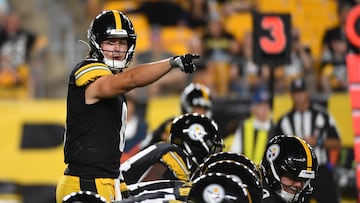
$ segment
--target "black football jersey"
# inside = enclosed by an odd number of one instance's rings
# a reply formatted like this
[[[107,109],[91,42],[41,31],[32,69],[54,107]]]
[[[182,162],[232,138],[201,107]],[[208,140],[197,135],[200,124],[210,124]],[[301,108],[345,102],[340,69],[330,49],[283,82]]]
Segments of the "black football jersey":
[[[65,172],[66,175],[71,175],[90,178],[95,178],[99,177],[108,178],[115,178],[119,176],[120,158],[122,150],[124,146],[124,137],[126,114],[126,101],[123,95],[110,98],[102,99],[92,105],[85,104],[85,90],[88,84],[94,81],[98,78],[105,75],[112,74],[109,68],[103,63],[92,60],[85,60],[78,64],[71,73],[69,78],[67,100],[67,110],[66,125],[64,154],[65,158],[65,163],[69,165]]]

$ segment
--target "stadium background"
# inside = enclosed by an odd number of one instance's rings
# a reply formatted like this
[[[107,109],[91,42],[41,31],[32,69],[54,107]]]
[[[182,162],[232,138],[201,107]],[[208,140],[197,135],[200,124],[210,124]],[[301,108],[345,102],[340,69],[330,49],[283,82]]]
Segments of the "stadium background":
[[[82,1],[30,0],[24,1],[12,0],[10,2],[22,17],[23,26],[36,32],[42,41],[41,46],[46,47],[37,60],[36,71],[38,82],[30,99],[28,93],[20,89],[9,93],[4,90],[0,90],[0,95],[4,96],[13,95],[17,100],[0,99],[0,202],[15,202],[44,203],[51,202],[54,198],[54,188],[64,168],[62,149],[62,135],[65,118],[65,100],[67,75],[76,61],[82,60],[87,48],[76,41],[85,38],[84,32],[87,28],[91,18],[92,1]],[[259,12],[290,13],[292,17],[292,24],[300,29],[302,42],[309,45],[315,58],[320,58],[321,39],[325,29],[338,24],[336,0],[258,0]],[[314,99],[327,105],[328,109],[334,116],[341,133],[343,148],[352,150],[354,143],[354,127],[352,121],[352,111],[351,98],[348,93],[338,93],[325,98],[320,96]],[[158,97],[152,97],[147,103],[142,106],[151,130],[169,116],[178,115],[180,111],[180,107],[178,95],[169,95]],[[226,123],[220,122],[230,118],[235,120],[248,115],[249,98],[243,98],[239,100],[233,100],[229,98],[217,102],[227,109],[215,108],[215,118],[223,128]],[[226,28],[241,40],[245,31],[252,30],[252,22],[251,13],[244,12],[230,16],[225,23]],[[173,35],[179,32],[176,27],[168,27],[163,29],[167,48],[176,54],[186,52],[186,41],[192,30],[185,30],[182,35]],[[130,15],[138,35],[137,52],[148,49],[150,45],[147,36],[151,31],[143,14]],[[289,95],[282,95],[274,97],[274,120],[291,107]],[[104,8],[116,8],[120,10],[137,6],[137,1],[104,1]],[[356,193],[349,194],[345,193],[343,202],[356,202]],[[354,184],[349,188],[344,189],[353,192]],[[351,183],[356,184],[354,175]],[[353,167],[351,172],[356,171]]]

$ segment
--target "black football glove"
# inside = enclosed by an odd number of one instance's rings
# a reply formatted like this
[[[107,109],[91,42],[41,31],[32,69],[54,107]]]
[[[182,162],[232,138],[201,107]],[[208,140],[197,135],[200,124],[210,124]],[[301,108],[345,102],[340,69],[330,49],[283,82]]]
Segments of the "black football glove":
[[[200,55],[194,54],[185,54],[180,56],[175,56],[170,59],[170,63],[171,67],[177,67],[179,68],[186,73],[190,73],[194,72],[197,68],[192,60],[200,58]]]

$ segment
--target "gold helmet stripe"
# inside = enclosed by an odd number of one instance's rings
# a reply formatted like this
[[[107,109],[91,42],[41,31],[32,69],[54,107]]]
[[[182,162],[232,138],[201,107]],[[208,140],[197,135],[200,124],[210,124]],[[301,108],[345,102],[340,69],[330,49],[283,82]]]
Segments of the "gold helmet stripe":
[[[201,91],[203,96],[206,101],[209,101],[209,96],[204,86],[201,85]]]
[[[122,29],[122,26],[121,19],[120,15],[118,11],[113,10],[113,12],[112,10],[115,20],[116,29],[118,30]]]
[[[312,157],[311,152],[306,142],[298,137],[295,136],[300,142],[302,145],[305,151],[307,159],[307,170],[310,171],[312,170],[312,165],[313,165],[312,161]]]

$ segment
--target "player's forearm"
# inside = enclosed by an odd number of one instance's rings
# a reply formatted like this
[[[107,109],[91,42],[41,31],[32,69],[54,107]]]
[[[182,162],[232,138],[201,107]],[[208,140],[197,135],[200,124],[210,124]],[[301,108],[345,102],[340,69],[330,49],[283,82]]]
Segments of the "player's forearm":
[[[89,97],[97,98],[110,97],[114,96],[118,94],[123,94],[135,88],[140,87],[146,86],[156,81],[166,74],[174,68],[178,68],[182,71],[186,73],[191,73],[195,71],[196,67],[193,60],[197,59],[201,56],[194,54],[186,54],[179,56],[174,56],[174,57],[151,63],[144,64],[131,68],[125,69],[124,71],[117,74],[113,75],[104,76],[98,79],[95,83],[97,85],[92,85],[88,88],[93,90],[87,90]]]
[[[126,76],[128,80],[129,88],[133,88],[145,86],[150,84],[154,82],[169,72],[172,68],[169,63],[169,59],[165,59],[163,60],[151,63],[144,64],[131,68],[120,74],[127,74]]]
[[[119,94],[123,94],[135,88],[145,86],[152,83],[157,80],[168,72],[172,69],[169,62],[169,58],[161,61],[142,65],[136,67],[125,69],[124,71],[114,75],[103,76],[97,80],[87,88],[87,98],[106,98],[115,96]]]

